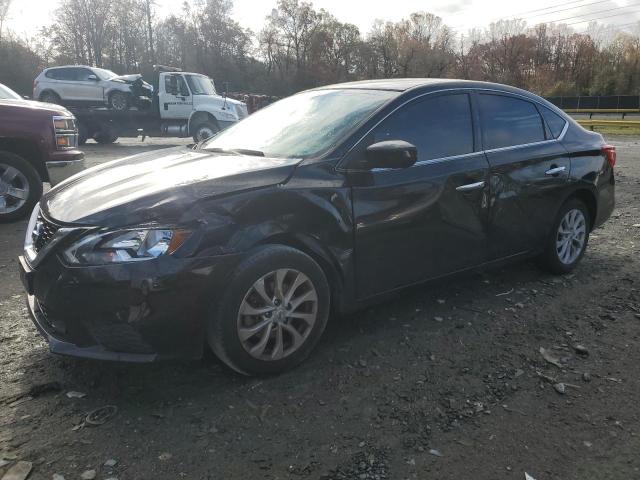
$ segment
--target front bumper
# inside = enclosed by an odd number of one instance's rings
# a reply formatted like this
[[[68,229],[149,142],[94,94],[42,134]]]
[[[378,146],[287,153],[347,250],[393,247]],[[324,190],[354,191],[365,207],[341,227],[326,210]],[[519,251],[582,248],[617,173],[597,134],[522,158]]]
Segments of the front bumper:
[[[48,343],[50,351],[55,354],[98,360],[119,361],[127,362],[146,363],[155,361],[158,355],[153,353],[147,354],[115,352],[107,349],[101,345],[79,346],[73,343],[73,340],[64,338],[56,329],[55,325],[50,323],[45,313],[38,304],[34,295],[27,295],[27,305],[29,313],[34,324],[40,333]]]
[[[45,163],[47,170],[49,181],[49,183],[53,186],[80,172],[85,169],[85,163],[84,154],[77,150],[71,150],[67,151],[58,151],[51,155],[50,160]]]
[[[69,267],[52,252],[33,269],[24,258],[20,258],[21,277],[28,295],[28,308],[34,324],[48,343],[52,353],[92,359],[131,362],[150,362],[163,358],[200,358],[204,344],[205,321],[212,301],[223,287],[222,283],[239,261],[234,255],[208,258],[178,259],[170,257],[141,262],[93,267]]]

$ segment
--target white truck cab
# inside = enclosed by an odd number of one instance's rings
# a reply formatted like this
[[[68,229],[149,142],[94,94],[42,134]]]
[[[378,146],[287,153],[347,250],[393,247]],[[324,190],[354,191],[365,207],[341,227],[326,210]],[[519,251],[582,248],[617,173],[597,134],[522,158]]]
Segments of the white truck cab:
[[[197,143],[204,140],[242,119],[248,116],[247,106],[242,102],[218,95],[213,80],[202,74],[186,72],[160,72],[157,95],[159,112],[163,127],[163,135],[170,136],[184,136],[191,135]]]

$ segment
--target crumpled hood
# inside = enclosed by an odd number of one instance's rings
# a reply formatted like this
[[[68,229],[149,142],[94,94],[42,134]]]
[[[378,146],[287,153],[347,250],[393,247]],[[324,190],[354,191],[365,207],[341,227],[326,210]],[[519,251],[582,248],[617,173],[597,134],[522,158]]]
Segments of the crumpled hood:
[[[122,75],[110,78],[109,81],[120,81],[128,83],[133,83],[137,80],[143,77],[142,76],[141,74],[129,74],[127,75]]]
[[[300,159],[282,159],[213,153],[205,150],[191,150],[185,147],[178,147],[141,154],[110,162],[84,171],[59,184],[41,199],[41,208],[47,216],[58,222],[111,227],[116,227],[148,223],[179,223],[187,217],[197,217],[193,210],[203,201],[222,195],[284,183],[290,176]]]

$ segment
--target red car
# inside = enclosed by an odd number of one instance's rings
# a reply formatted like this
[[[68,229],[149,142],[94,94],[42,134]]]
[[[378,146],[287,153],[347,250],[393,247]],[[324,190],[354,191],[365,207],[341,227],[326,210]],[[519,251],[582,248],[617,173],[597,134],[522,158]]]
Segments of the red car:
[[[27,216],[41,197],[43,190],[42,182],[48,182],[53,185],[84,169],[84,154],[77,149],[78,141],[78,133],[75,117],[62,106],[26,100],[6,86],[0,84],[0,222],[13,221]]]

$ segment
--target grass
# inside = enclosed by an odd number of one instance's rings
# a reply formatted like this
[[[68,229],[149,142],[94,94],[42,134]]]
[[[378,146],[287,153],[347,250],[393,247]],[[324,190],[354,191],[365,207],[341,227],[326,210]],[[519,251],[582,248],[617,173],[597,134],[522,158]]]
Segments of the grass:
[[[590,129],[599,133],[614,135],[640,135],[640,127],[636,126],[629,127],[613,126],[594,126],[593,128],[589,127],[585,127],[588,131]]]

